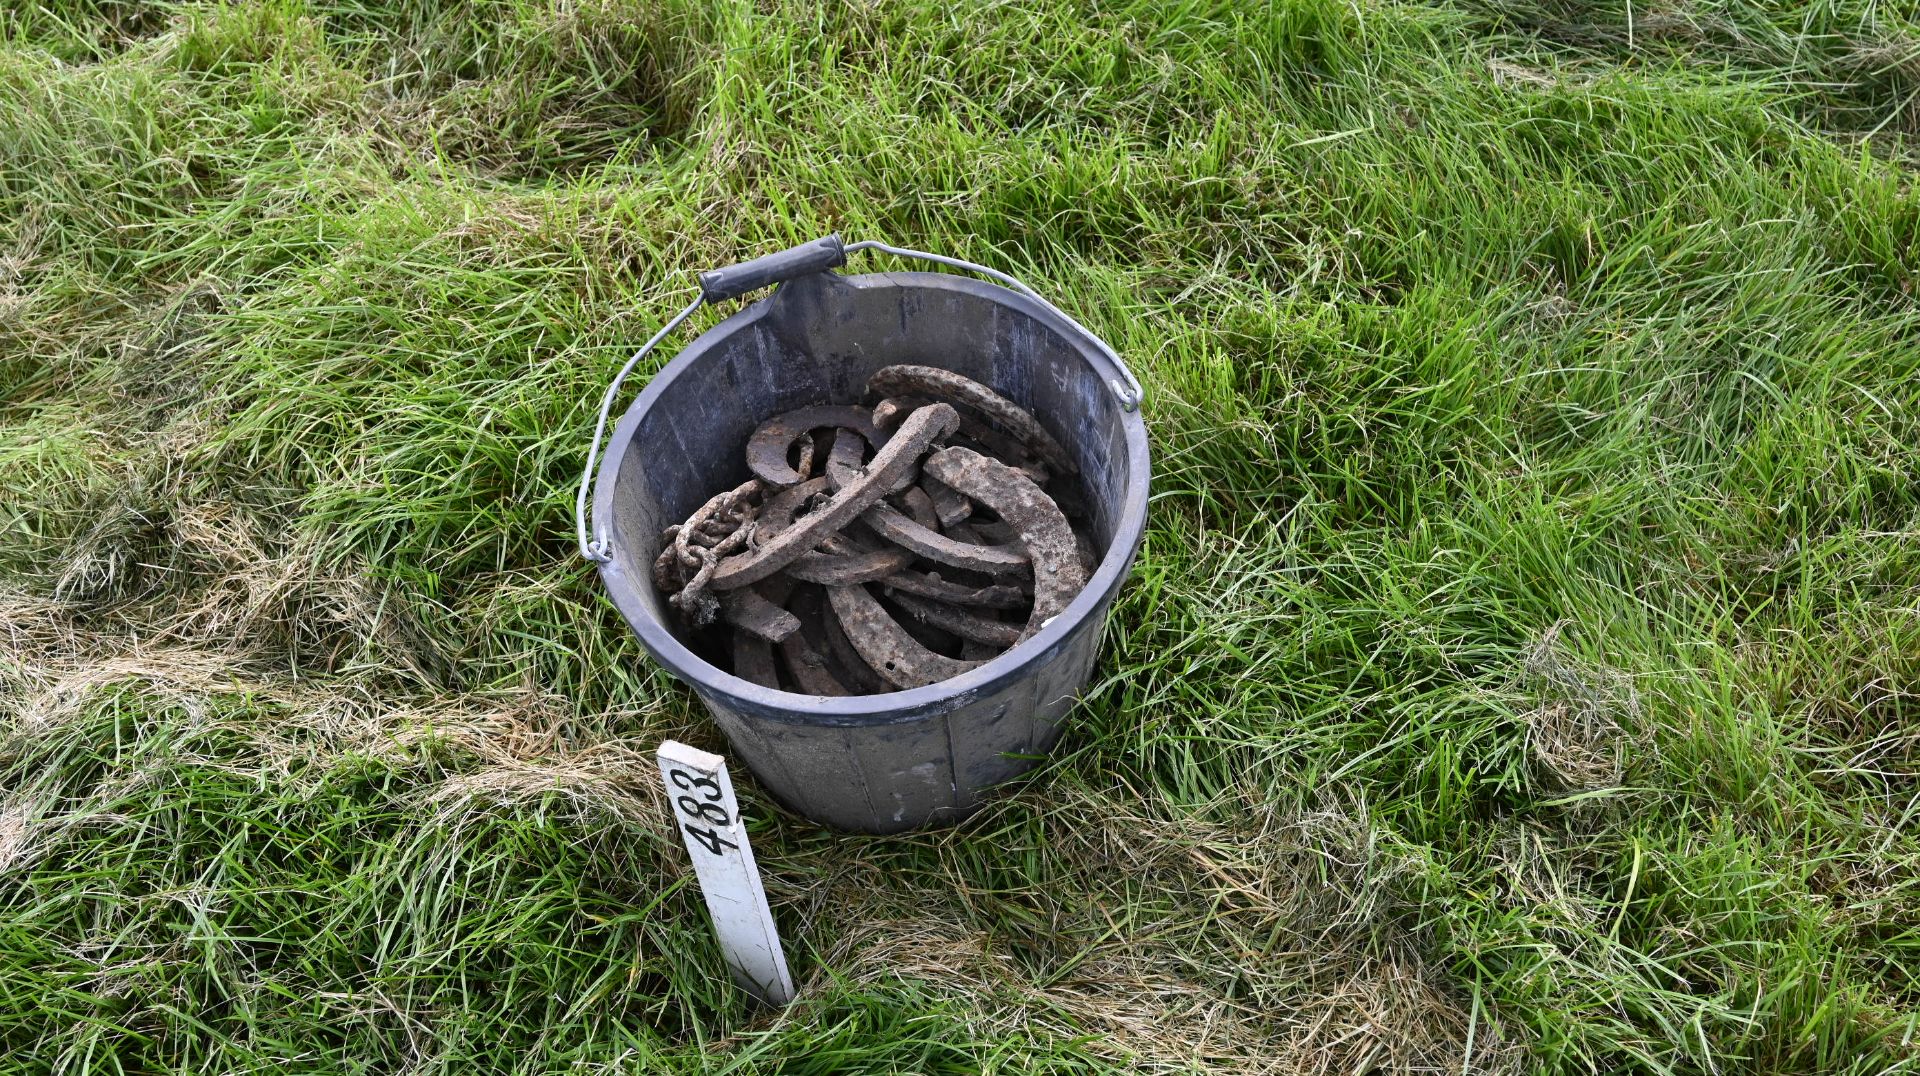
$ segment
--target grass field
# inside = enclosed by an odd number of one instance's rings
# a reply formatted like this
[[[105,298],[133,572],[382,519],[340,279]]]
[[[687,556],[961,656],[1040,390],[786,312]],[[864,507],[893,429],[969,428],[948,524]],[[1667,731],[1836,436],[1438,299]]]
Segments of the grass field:
[[[1571,0],[721,3],[680,0],[273,0],[263,3],[6,0],[0,26],[0,1063],[13,1072],[1897,1072],[1920,1063],[1920,106],[1920,8],[1911,0]],[[728,986],[682,851],[661,820],[650,751],[666,735],[722,747],[689,693],[647,663],[572,547],[570,496],[599,392],[625,355],[691,293],[691,273],[833,231],[981,259],[1026,276],[1126,353],[1148,388],[1158,499],[1096,683],[1051,763],[960,828],[885,840],[824,833],[741,785],[803,1000],[769,1016]]]

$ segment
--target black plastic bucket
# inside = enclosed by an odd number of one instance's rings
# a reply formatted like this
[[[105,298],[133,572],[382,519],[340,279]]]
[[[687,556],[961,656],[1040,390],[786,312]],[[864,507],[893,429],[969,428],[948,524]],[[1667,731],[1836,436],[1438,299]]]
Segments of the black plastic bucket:
[[[581,520],[582,548],[595,561],[613,601],[654,659],[692,686],[763,786],[789,808],[820,823],[848,830],[885,833],[956,820],[978,805],[983,791],[1030,768],[1056,742],[1064,718],[1089,679],[1112,601],[1131,567],[1144,531],[1149,481],[1148,444],[1134,379],[1106,345],[1038,296],[955,274],[914,272],[843,276],[822,267],[842,264],[848,251],[871,248],[916,255],[871,243],[845,248],[833,237],[702,277],[706,302],[785,279],[778,289],[697,338],[655,376],[618,424],[608,444],[592,500],[593,542]],[[775,414],[809,404],[855,402],[873,371],[897,362],[947,367],[992,387],[1035,414],[1078,460],[1087,520],[1101,558],[1083,593],[1037,635],[964,675],[925,687],[872,696],[821,697],[771,690],[732,675],[699,655],[649,578],[662,529],[683,519],[711,495],[748,477],[742,447],[757,425]]]

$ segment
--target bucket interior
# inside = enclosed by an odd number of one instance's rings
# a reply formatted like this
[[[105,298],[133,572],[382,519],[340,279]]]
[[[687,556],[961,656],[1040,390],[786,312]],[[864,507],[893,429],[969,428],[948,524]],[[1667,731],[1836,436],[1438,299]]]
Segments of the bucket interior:
[[[610,450],[622,454],[614,473],[609,524],[617,559],[649,616],[716,667],[721,633],[690,632],[649,581],[663,528],[682,521],[712,495],[748,479],[744,446],[755,427],[774,415],[812,403],[861,403],[867,377],[883,366],[908,363],[948,368],[989,386],[1034,414],[1077,461],[1079,476],[1056,476],[1051,487],[1079,516],[1101,559],[1132,554],[1112,547],[1127,512],[1130,461],[1126,419],[1089,342],[1070,328],[1012,305],[1026,302],[1002,288],[944,274],[904,273],[845,277],[824,273],[796,280],[694,341],[643,393]]]

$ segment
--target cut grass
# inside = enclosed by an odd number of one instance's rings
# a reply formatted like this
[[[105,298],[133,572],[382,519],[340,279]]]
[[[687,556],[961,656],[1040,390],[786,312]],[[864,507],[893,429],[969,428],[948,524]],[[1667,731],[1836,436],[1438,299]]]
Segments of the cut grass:
[[[1920,203],[1910,170],[1919,18],[1910,5],[1333,4],[651,5],[626,0],[231,4],[38,0],[0,12],[0,1043],[28,1071],[1222,1071],[1895,1072],[1913,1065],[1920,996],[1914,814],[1920,670]],[[746,792],[756,847],[805,989],[788,1014],[757,1013],[726,981],[680,853],[658,820],[647,752],[665,735],[722,747],[689,695],[646,662],[571,549],[570,489],[603,380],[706,268],[834,230],[982,259],[1033,280],[1126,353],[1147,386],[1157,477],[1148,537],[1095,686],[1045,769],[957,829],[882,840],[827,833]]]

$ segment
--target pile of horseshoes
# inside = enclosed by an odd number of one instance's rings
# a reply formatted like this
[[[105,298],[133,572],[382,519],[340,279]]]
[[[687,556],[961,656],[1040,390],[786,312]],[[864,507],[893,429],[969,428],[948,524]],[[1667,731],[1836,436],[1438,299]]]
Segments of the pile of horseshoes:
[[[1085,585],[1097,558],[1076,505],[1074,460],[1033,416],[988,387],[948,370],[900,364],[878,370],[866,384],[875,406],[818,405],[776,415],[755,430],[745,450],[752,479],[714,496],[682,523],[666,528],[652,581],[693,629],[727,626],[732,673],[764,687],[822,696],[875,694],[923,686],[962,674],[1028,638],[1065,609]]]

